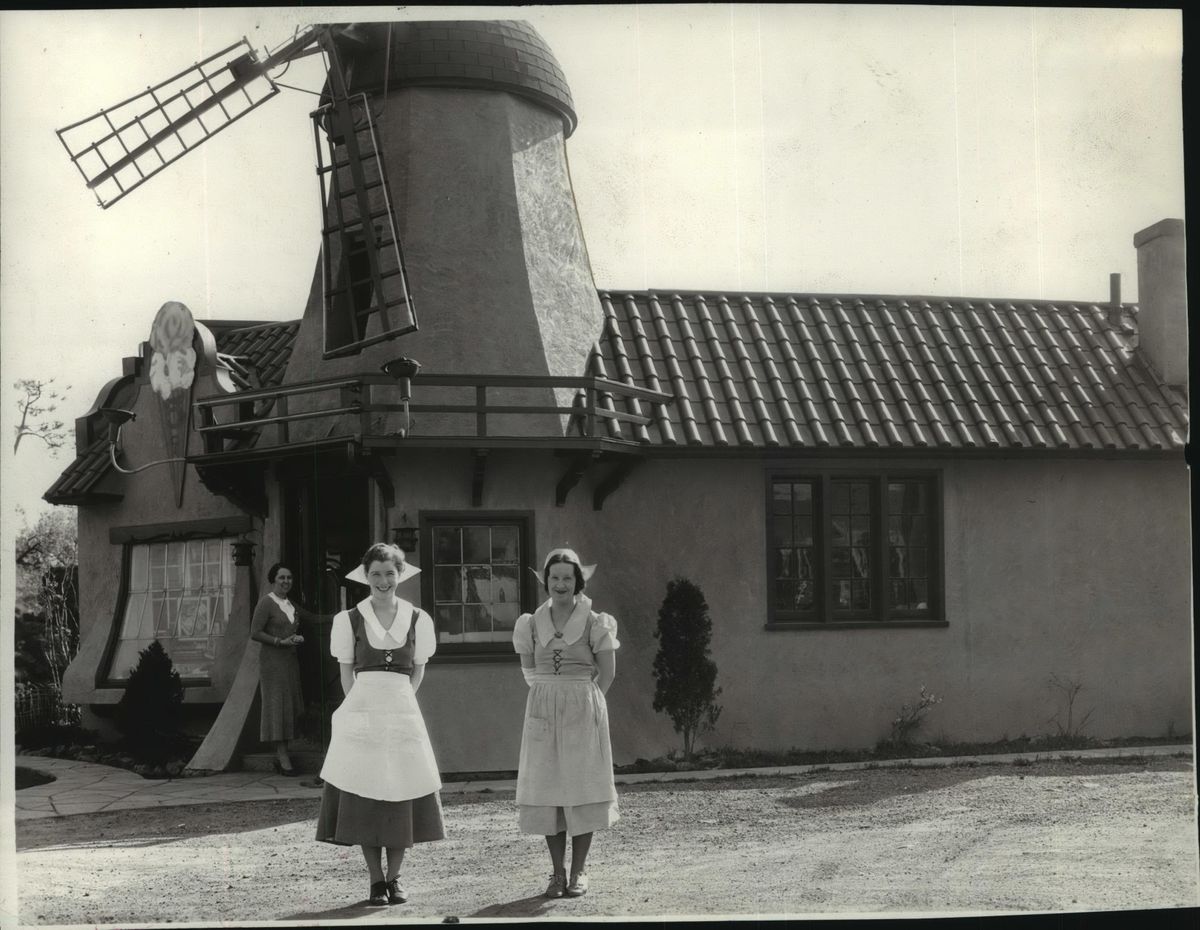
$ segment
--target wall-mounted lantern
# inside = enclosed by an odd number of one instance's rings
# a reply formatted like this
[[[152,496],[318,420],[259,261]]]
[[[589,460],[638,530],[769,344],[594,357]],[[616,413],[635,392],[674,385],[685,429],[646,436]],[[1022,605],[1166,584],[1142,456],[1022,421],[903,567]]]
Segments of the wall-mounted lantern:
[[[417,527],[409,524],[407,514],[403,514],[400,525],[393,529],[393,539],[396,545],[406,553],[417,551],[419,531]]]
[[[253,551],[255,547],[254,543],[244,538],[242,538],[232,543],[234,562],[235,566],[243,567],[253,565]]]

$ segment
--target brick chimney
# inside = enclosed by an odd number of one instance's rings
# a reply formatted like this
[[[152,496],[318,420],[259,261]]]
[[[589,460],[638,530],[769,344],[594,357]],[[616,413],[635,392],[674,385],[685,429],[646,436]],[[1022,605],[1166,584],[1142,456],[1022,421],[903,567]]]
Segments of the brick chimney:
[[[1138,324],[1140,353],[1166,383],[1186,392],[1188,379],[1188,335],[1187,314],[1185,225],[1183,219],[1167,218],[1136,233],[1133,242],[1137,250],[1139,301]]]

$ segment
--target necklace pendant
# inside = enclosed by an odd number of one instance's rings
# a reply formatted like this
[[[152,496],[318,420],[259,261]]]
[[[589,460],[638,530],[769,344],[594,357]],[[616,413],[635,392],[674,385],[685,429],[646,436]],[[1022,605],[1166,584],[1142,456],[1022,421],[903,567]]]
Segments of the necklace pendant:
[[[560,639],[563,638],[563,633],[560,631],[555,631],[554,636],[554,638]]]

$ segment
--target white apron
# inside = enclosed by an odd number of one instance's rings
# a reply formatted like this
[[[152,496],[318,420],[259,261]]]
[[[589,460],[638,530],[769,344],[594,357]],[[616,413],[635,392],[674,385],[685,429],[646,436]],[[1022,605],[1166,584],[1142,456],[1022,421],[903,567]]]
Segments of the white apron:
[[[330,744],[319,776],[342,791],[378,800],[399,801],[415,799],[439,790],[442,786],[438,768],[422,716],[408,675],[383,671],[367,671],[359,674],[347,698],[332,715]]]

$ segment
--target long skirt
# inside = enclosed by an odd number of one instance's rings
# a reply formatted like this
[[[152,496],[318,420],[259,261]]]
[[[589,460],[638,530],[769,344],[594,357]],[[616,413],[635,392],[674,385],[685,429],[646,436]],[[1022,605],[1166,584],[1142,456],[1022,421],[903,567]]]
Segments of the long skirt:
[[[259,652],[261,708],[260,729],[260,740],[264,742],[275,742],[293,739],[296,734],[296,721],[303,711],[303,702],[298,658],[294,649],[281,649],[263,646]]]
[[[419,798],[403,801],[381,801],[342,791],[327,782],[324,786],[316,833],[316,840],[334,844],[397,848],[410,847],[418,843],[444,839],[444,828],[439,795],[435,792]]]
[[[555,678],[533,680],[528,694],[517,781],[518,825],[521,832],[550,835],[565,831],[572,836],[609,828],[619,819],[617,797],[614,781],[606,698],[591,679]]]

